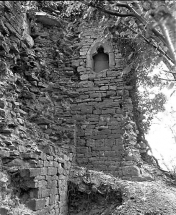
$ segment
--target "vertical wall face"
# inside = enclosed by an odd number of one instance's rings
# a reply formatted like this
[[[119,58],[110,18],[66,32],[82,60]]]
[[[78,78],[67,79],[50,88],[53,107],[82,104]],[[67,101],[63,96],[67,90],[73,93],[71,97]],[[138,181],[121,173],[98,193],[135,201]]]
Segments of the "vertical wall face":
[[[77,138],[77,149],[76,160],[79,165],[87,166],[88,168],[100,170],[118,175],[119,173],[119,166],[122,159],[123,150],[122,137],[123,132],[122,129],[122,117],[125,110],[132,111],[132,105],[128,90],[125,90],[126,94],[125,99],[122,95],[124,92],[124,84],[121,77],[122,65],[121,53],[119,52],[118,47],[109,40],[104,40],[100,39],[101,32],[98,32],[96,27],[94,28],[86,27],[88,28],[83,29],[83,33],[81,36],[81,41],[83,45],[82,49],[80,51],[80,58],[79,62],[73,62],[73,64],[79,63],[80,66],[77,69],[81,76],[80,77],[79,90],[80,96],[78,102],[72,106],[72,114],[74,115],[81,116],[77,126],[78,131]],[[109,56],[109,68],[99,72],[94,71],[94,62],[93,56],[96,54],[99,47],[104,47],[104,53]]]
[[[66,87],[66,83],[70,80],[65,74],[68,68],[63,68],[63,64],[58,66],[54,48],[60,35],[60,28],[56,26],[44,26],[40,23],[34,23],[33,38],[28,34],[29,30],[29,26],[25,14],[22,13],[22,8],[20,2],[8,1],[0,1],[0,38],[1,42],[0,49],[0,131],[0,179],[8,173],[8,177],[4,180],[8,188],[3,191],[2,180],[0,182],[0,211],[3,213],[2,205],[7,205],[9,200],[10,208],[9,213],[16,214],[13,210],[18,211],[19,214],[67,215],[67,182],[72,160],[72,153],[67,152],[73,141],[71,116],[69,114],[68,103],[64,104],[65,101],[69,100],[69,90],[62,91],[62,86]],[[25,205],[27,209],[31,209],[31,213],[19,211],[20,205]],[[75,93],[71,88],[70,93]],[[61,150],[62,145],[65,150]],[[43,38],[39,36],[44,34]],[[16,203],[19,198],[19,204]]]
[[[33,154],[22,154],[23,157],[27,159],[33,159],[35,162],[35,166],[32,168],[25,168],[20,171],[20,176],[21,180],[18,181],[18,177],[14,178],[12,182],[20,184],[21,189],[25,189],[25,195],[23,195],[27,197],[22,197],[22,200],[26,198],[25,205],[33,211],[35,211],[37,215],[57,214],[66,215],[67,213],[67,185],[69,169],[71,164],[69,157],[65,156],[63,158],[56,156],[46,155],[44,152],[39,155]]]

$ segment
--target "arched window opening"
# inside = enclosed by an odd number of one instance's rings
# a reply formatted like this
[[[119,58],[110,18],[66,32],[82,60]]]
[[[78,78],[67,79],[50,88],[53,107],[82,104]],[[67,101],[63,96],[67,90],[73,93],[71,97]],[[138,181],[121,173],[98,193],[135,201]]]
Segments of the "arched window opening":
[[[105,69],[108,69],[109,67],[109,55],[104,53],[104,49],[105,48],[102,47],[98,48],[97,52],[98,52],[94,57],[93,55],[93,59],[94,65],[93,63],[94,67],[94,71],[96,72],[99,72]]]

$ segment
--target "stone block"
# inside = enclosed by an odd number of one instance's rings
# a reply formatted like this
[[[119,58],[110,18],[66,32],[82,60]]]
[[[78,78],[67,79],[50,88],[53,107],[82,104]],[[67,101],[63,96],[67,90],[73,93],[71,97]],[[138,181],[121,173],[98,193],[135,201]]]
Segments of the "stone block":
[[[112,151],[112,147],[110,146],[105,146],[103,147],[104,151]]]
[[[25,186],[29,188],[37,188],[38,186],[38,182],[30,179],[29,177],[29,180],[25,181],[24,182],[24,186]]]
[[[42,196],[42,189],[44,188],[39,188],[37,189],[36,187],[35,189],[31,189],[30,192],[30,198],[32,199],[37,198],[35,199],[40,199]]]
[[[90,93],[90,98],[100,98],[101,97],[101,93],[92,93],[91,95]]]
[[[5,101],[4,100],[0,100],[0,108],[3,109],[5,108]]]
[[[65,183],[67,181],[67,177],[63,175],[59,175],[59,180],[65,180]]]
[[[108,86],[103,86],[98,89],[104,91],[108,90]]]
[[[77,71],[80,72],[82,72],[86,71],[86,68],[82,66],[78,66],[80,67],[77,67]]]
[[[91,136],[93,133],[93,129],[87,129],[85,132],[85,136]]]
[[[43,188],[47,186],[47,181],[45,180],[42,180],[38,181],[37,185],[38,183],[38,187]]]
[[[121,137],[121,133],[119,132],[120,133],[112,134],[111,135],[111,139],[117,139]]]
[[[88,99],[89,97],[89,95],[80,95],[80,97],[78,98],[85,100],[83,99]]]
[[[109,139],[105,139],[104,141],[104,145],[107,146],[111,146],[115,145],[115,140],[113,138],[112,140],[110,135]]]
[[[27,205],[27,208],[28,206],[31,210],[35,211],[43,209],[45,206],[45,201],[46,203],[45,199],[32,199],[28,201],[26,205]]]
[[[78,158],[82,158],[86,155],[78,153],[76,155]]]
[[[53,161],[54,167],[58,167],[59,165],[59,163],[57,161]]]
[[[88,77],[89,80],[94,80],[96,76],[96,74],[89,74]]]
[[[88,74],[84,74],[80,76],[80,79],[83,80],[88,80]]]
[[[57,169],[58,174],[63,174],[64,170],[64,169],[61,164],[60,162],[59,165]]]
[[[87,52],[88,51],[88,47],[83,46],[80,50],[80,52]]]
[[[115,86],[109,86],[109,90],[116,90],[118,88]]]
[[[93,110],[93,114],[101,115],[99,114],[101,114],[101,110],[97,109],[95,110]]]
[[[115,67],[120,68],[122,67],[122,59],[115,59]]]
[[[41,197],[43,198],[51,196],[50,195],[50,189],[47,189],[43,188],[41,192]]]
[[[70,169],[71,165],[71,163],[72,162],[68,161],[66,162],[65,163],[65,169]]]
[[[99,120],[99,116],[91,114],[89,118],[88,119],[89,122],[98,122]]]
[[[140,169],[136,166],[124,166],[123,168],[122,166],[122,171],[124,176],[140,176],[141,174],[140,173]]]
[[[0,117],[5,118],[6,114],[5,110],[1,109],[0,110]]]
[[[40,155],[40,159],[45,160],[46,160],[46,154],[42,152]]]
[[[115,109],[110,108],[108,109],[102,110],[102,114],[115,114]]]
[[[55,167],[48,167],[48,175],[56,175],[57,173],[57,168]]]
[[[44,176],[38,175],[40,176],[36,176],[35,179],[36,180],[45,180],[45,176],[43,175]]]
[[[73,60],[72,62],[72,66],[74,66],[78,67],[80,63],[80,60]]]
[[[95,84],[91,81],[82,81],[79,83],[79,87],[90,88],[88,87],[93,87],[94,85]]]
[[[47,169],[48,168],[45,167],[41,168],[41,175],[47,175]]]
[[[107,71],[107,76],[110,77],[116,77],[117,75],[117,71]]]
[[[97,132],[98,135],[110,135],[111,134],[111,130],[109,129],[102,129],[102,130]]]
[[[81,113],[84,114],[92,114],[92,106],[86,106],[85,104],[85,106],[81,108]]]
[[[46,197],[45,199],[46,201],[45,206],[49,206],[49,197]]]
[[[77,136],[80,137],[81,137],[85,136],[85,132],[82,130],[78,130],[77,132]]]
[[[112,120],[114,121],[110,121],[106,124],[108,124],[108,126],[118,126],[118,128],[120,124],[118,124],[120,123],[116,121],[118,120]]]
[[[105,151],[105,153],[104,153],[106,157],[115,157],[116,155],[115,151]]]
[[[120,129],[119,126],[114,126],[116,125],[112,126],[109,126],[109,128],[111,131],[111,133],[118,133],[116,132]]]
[[[76,158],[76,162],[79,164],[87,164],[88,162],[88,158],[83,158],[79,159],[81,158]]]
[[[0,152],[0,156],[1,158],[10,157],[10,152],[5,150],[2,150],[1,148]]]
[[[87,154],[88,152],[88,147],[77,147],[76,149],[77,153],[82,154]]]
[[[107,70],[106,70],[104,71],[103,71],[99,73],[96,74],[96,78],[105,78],[106,76],[106,74]]]
[[[49,166],[52,167],[54,166],[54,164],[52,160],[49,161]]]
[[[82,51],[84,52],[80,52],[81,57],[82,56],[85,56],[87,53],[87,51]]]
[[[46,215],[50,214],[50,208],[46,207],[48,208],[45,208],[41,210],[36,211],[36,213],[34,214],[39,215]]]
[[[49,204],[52,205],[55,203],[55,198],[56,198],[54,194],[51,194],[50,198],[49,199]]]
[[[30,177],[33,177],[41,175],[41,168],[31,168],[29,169],[30,173]]]
[[[43,160],[38,160],[37,165],[39,167],[43,167],[44,165],[44,164]]]
[[[49,161],[45,160],[44,163],[44,167],[49,167],[50,165]]]
[[[107,91],[107,95],[108,97],[111,96],[115,96],[117,94],[116,91],[109,90],[111,91]]]
[[[107,135],[95,135],[91,137],[91,138],[95,140],[106,139],[107,137]]]

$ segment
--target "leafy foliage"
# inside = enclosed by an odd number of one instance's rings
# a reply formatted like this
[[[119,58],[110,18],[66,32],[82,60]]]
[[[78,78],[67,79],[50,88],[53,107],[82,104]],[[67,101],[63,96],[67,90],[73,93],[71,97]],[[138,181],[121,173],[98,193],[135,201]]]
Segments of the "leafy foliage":
[[[86,0],[82,1],[29,1],[25,4],[34,6],[39,10],[45,11],[60,18],[61,19],[69,21],[68,28],[74,28],[74,23],[79,22],[82,20],[87,20],[91,23],[99,21],[99,28],[104,29],[103,35],[108,36],[113,34],[114,41],[121,45],[122,54],[126,61],[125,63],[131,67],[134,72],[129,78],[129,84],[132,84],[135,75],[136,76],[137,90],[136,88],[139,103],[137,108],[147,117],[142,124],[146,132],[154,115],[159,111],[164,110],[163,105],[165,101],[165,96],[161,93],[156,94],[153,98],[149,98],[149,89],[155,86],[160,86],[160,88],[168,84],[167,80],[163,82],[159,73],[152,76],[151,73],[155,67],[163,61],[169,69],[170,74],[173,74],[174,79],[176,78],[174,68],[176,61],[174,54],[175,43],[174,30],[173,30],[176,25],[175,8],[175,1],[171,0],[154,1],[150,0],[145,1],[143,0],[139,1],[129,0],[120,1],[92,0]],[[140,87],[144,88],[144,92],[139,92]],[[125,48],[127,43],[130,48],[128,50]]]

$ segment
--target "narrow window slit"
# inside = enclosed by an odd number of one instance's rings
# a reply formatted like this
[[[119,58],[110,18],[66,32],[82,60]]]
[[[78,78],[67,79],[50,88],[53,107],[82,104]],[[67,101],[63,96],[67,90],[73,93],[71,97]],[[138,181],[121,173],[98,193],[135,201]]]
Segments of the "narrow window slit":
[[[98,52],[97,54],[93,56],[94,67],[94,71],[96,72],[100,72],[101,71],[109,68],[109,55],[105,53],[104,54],[104,49],[105,48],[101,47],[99,48],[98,48],[97,52]]]

